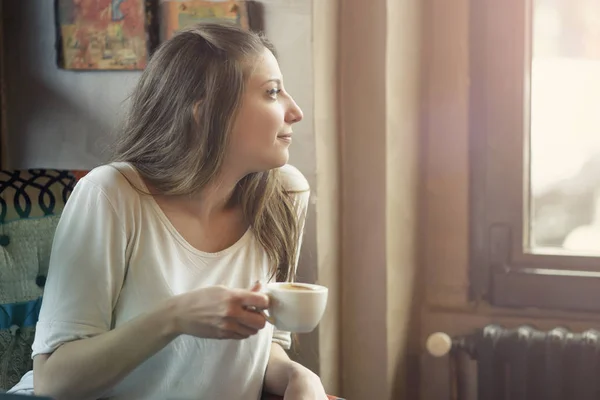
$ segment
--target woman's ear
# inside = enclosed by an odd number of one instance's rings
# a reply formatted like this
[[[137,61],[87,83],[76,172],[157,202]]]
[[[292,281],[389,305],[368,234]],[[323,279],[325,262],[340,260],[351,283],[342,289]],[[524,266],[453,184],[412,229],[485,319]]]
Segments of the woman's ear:
[[[193,108],[193,117],[196,124],[199,125],[200,123],[200,116],[202,104],[202,100],[198,100],[194,105]]]

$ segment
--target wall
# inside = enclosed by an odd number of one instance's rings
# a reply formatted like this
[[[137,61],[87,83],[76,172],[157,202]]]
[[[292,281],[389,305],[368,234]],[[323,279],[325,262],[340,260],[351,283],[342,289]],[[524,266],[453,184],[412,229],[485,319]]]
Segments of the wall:
[[[111,134],[118,128],[127,97],[139,76],[139,72],[77,72],[60,70],[56,66],[54,15],[53,1],[48,0],[4,1],[4,19],[5,27],[8,137],[7,148],[7,168],[51,167],[56,168],[89,169],[105,161]],[[291,162],[305,174],[314,190],[316,186],[316,171],[314,121],[312,33],[312,0],[267,0],[262,2],[265,6],[265,22],[267,33],[278,49],[286,87],[304,111],[304,121],[297,126],[291,152]],[[317,280],[316,215],[311,203],[299,270],[300,279],[310,281]],[[302,336],[297,358],[314,370],[318,372],[318,330],[311,334]]]
[[[4,2],[4,25],[5,35],[8,133],[7,138],[7,166],[14,168],[39,167],[72,168],[90,168],[102,162],[104,149],[109,142],[107,138],[117,127],[125,99],[139,76],[139,72],[73,72],[61,70],[56,67],[54,15],[54,2],[46,0],[28,0],[27,2],[19,1]]]

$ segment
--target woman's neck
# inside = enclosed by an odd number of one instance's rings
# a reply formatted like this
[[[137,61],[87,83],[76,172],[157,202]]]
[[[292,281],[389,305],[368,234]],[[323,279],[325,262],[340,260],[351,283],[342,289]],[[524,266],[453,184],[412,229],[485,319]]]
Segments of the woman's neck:
[[[175,206],[184,208],[195,215],[202,220],[209,221],[215,217],[229,211],[231,207],[231,200],[240,179],[236,176],[222,174],[217,178],[203,188],[200,192],[194,194],[175,196],[169,196],[168,202]]]

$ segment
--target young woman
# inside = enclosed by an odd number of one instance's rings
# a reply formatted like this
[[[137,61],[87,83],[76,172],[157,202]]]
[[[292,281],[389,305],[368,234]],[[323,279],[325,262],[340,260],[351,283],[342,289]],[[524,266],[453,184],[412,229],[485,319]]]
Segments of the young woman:
[[[284,350],[290,346],[290,334],[274,330],[260,311],[268,307],[268,298],[259,291],[262,282],[293,279],[310,188],[300,172],[287,164],[293,125],[302,119],[302,112],[283,85],[283,79],[271,43],[256,34],[227,25],[203,24],[181,32],[158,48],[141,77],[133,95],[130,113],[113,163],[96,168],[78,183],[65,207],[55,234],[47,283],[33,347],[33,368],[11,392],[45,394],[57,399],[125,399],[129,400],[176,399],[258,399],[263,391],[286,396],[285,400],[326,399],[319,377],[289,359]]]

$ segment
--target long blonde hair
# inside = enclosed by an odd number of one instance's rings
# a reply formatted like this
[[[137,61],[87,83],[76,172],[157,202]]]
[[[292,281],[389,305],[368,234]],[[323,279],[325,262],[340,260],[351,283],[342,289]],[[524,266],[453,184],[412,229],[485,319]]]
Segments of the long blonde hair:
[[[266,48],[276,54],[272,44],[263,36],[232,25],[205,23],[185,29],[159,47],[152,56],[131,97],[131,107],[122,133],[115,146],[114,161],[123,161],[132,164],[146,181],[162,195],[185,195],[197,193],[214,180],[220,171],[229,141],[230,134],[253,62]],[[230,205],[240,206],[254,234],[265,250],[272,265],[272,274],[278,281],[293,280],[299,241],[299,217],[293,194],[286,192],[276,170],[248,174],[236,185]]]

